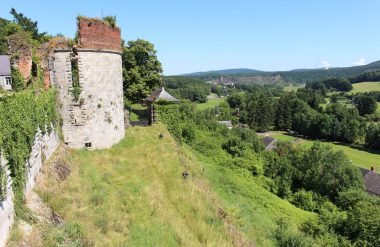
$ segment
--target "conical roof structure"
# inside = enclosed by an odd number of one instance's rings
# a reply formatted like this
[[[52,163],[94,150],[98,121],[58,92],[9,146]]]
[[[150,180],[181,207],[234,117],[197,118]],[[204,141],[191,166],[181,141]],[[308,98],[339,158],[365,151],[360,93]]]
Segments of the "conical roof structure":
[[[150,102],[154,102],[158,100],[161,100],[173,102],[179,102],[179,100],[174,97],[167,92],[165,90],[163,86],[162,88],[158,89],[155,90],[152,95],[146,98],[146,101]]]

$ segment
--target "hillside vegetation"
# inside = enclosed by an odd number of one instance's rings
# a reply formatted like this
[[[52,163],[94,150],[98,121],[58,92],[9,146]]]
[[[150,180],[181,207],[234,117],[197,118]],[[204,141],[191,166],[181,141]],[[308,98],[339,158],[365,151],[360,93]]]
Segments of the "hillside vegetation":
[[[253,243],[259,246],[275,246],[274,233],[278,219],[284,217],[291,225],[296,226],[311,219],[315,219],[315,215],[297,208],[288,202],[267,191],[259,180],[255,180],[248,172],[234,173],[220,167],[215,161],[185,145],[181,147],[173,139],[162,124],[150,127],[137,127],[129,128],[124,140],[110,149],[96,151],[60,149],[50,163],[44,167],[44,176],[39,180],[36,190],[43,200],[66,223],[56,226],[49,223],[38,223],[32,236],[41,236],[30,241],[30,246],[146,246],[248,246]],[[16,229],[8,246],[18,246],[20,239]],[[185,180],[182,174],[185,170],[191,175]],[[158,138],[161,133],[164,137]]]
[[[43,246],[50,246],[70,242],[78,242],[82,245],[115,246],[233,246],[233,241],[225,227],[222,219],[217,214],[219,203],[202,174],[199,163],[191,159],[189,155],[179,148],[162,125],[148,128],[139,127],[129,128],[123,141],[109,150],[91,151],[81,150],[77,151],[67,150],[57,156],[55,161],[51,163],[50,167],[45,167],[46,175],[37,187],[38,192],[47,204],[66,221],[68,226],[74,225],[80,233],[76,239],[64,238],[66,229],[50,226],[42,241]],[[63,164],[72,170],[67,180],[60,182],[56,172],[58,164]],[[186,169],[191,175],[189,179],[183,179],[182,174]],[[163,139],[158,138],[160,133],[164,135]]]

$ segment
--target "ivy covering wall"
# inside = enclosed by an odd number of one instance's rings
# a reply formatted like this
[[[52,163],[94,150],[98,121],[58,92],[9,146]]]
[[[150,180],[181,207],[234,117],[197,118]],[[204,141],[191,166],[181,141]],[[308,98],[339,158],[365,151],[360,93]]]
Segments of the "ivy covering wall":
[[[39,128],[44,133],[52,131],[52,125],[56,125],[58,117],[56,109],[56,94],[54,90],[39,92],[28,90],[17,93],[6,94],[0,96],[0,149],[8,162],[7,166],[11,173],[13,190],[15,195],[16,214],[19,213],[17,209],[22,207],[24,198],[23,191],[26,180],[26,171],[25,162],[29,159],[35,136]],[[5,197],[6,189],[6,184],[3,179],[0,185],[0,198]],[[3,168],[0,172],[0,179],[5,173]]]

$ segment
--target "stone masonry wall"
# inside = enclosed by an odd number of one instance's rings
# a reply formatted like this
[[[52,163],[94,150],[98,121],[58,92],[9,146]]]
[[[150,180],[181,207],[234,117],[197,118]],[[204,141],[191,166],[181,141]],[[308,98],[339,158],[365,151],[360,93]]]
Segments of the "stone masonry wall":
[[[25,194],[29,193],[34,187],[38,176],[41,170],[42,170],[42,166],[45,161],[49,159],[53,152],[55,151],[59,144],[59,139],[57,134],[54,130],[50,134],[48,133],[42,134],[40,130],[39,130],[36,135],[34,140],[32,149],[30,157],[26,164],[27,170],[27,178],[25,186]]]
[[[10,231],[14,221],[14,208],[13,199],[12,182],[10,177],[10,173],[6,167],[7,162],[4,158],[2,154],[0,152],[0,167],[4,167],[6,171],[8,176],[7,185],[7,196],[5,200],[4,201],[0,201],[0,247],[6,246],[6,242]]]
[[[82,90],[79,101],[75,102],[74,98],[71,92],[72,88],[71,59],[70,51],[63,51],[56,50],[54,57],[54,84],[58,89],[61,106],[60,110],[63,121],[62,129],[64,137],[64,142],[69,146],[75,148],[81,148],[85,147],[98,149],[99,148],[107,148],[120,141],[124,136],[124,120],[123,99],[122,76],[121,54],[116,52],[108,51],[84,50],[78,49],[78,58],[79,80]]]
[[[116,27],[112,27],[104,23],[100,20],[93,18],[81,18],[78,23],[78,27],[79,47],[89,49],[101,49],[106,50],[121,51],[121,42],[120,29]]]
[[[26,194],[30,192],[34,187],[38,176],[42,168],[43,163],[50,158],[53,153],[59,145],[59,139],[57,134],[54,130],[50,134],[48,133],[42,134],[39,129],[35,137],[34,142],[30,156],[29,160],[27,161],[25,165],[27,168],[27,176],[24,193]],[[14,206],[13,202],[12,181],[10,176],[10,172],[7,170],[8,175],[7,190],[7,197],[4,201],[0,201],[0,247],[5,246],[8,237],[12,226],[14,221]],[[0,153],[0,166],[5,167],[7,162]]]

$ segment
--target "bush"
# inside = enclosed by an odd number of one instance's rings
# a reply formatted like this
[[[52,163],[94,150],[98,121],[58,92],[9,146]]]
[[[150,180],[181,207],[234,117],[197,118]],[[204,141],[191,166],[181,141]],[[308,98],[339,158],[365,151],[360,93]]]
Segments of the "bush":
[[[184,141],[189,144],[193,142],[195,139],[195,129],[193,125],[188,123],[182,127],[182,133],[181,135]]]
[[[278,226],[275,233],[275,238],[277,242],[278,246],[283,247],[312,247],[313,245],[313,239],[296,230],[291,230],[285,222],[284,220],[279,220],[278,222]]]
[[[317,206],[316,202],[313,201],[313,192],[307,191],[306,191],[303,189],[301,189],[293,194],[291,201],[293,204],[299,208],[309,211],[313,211],[316,210]]]
[[[12,89],[18,92],[25,89],[25,80],[23,76],[19,71],[20,70],[14,69],[12,68],[11,72],[12,82]]]

